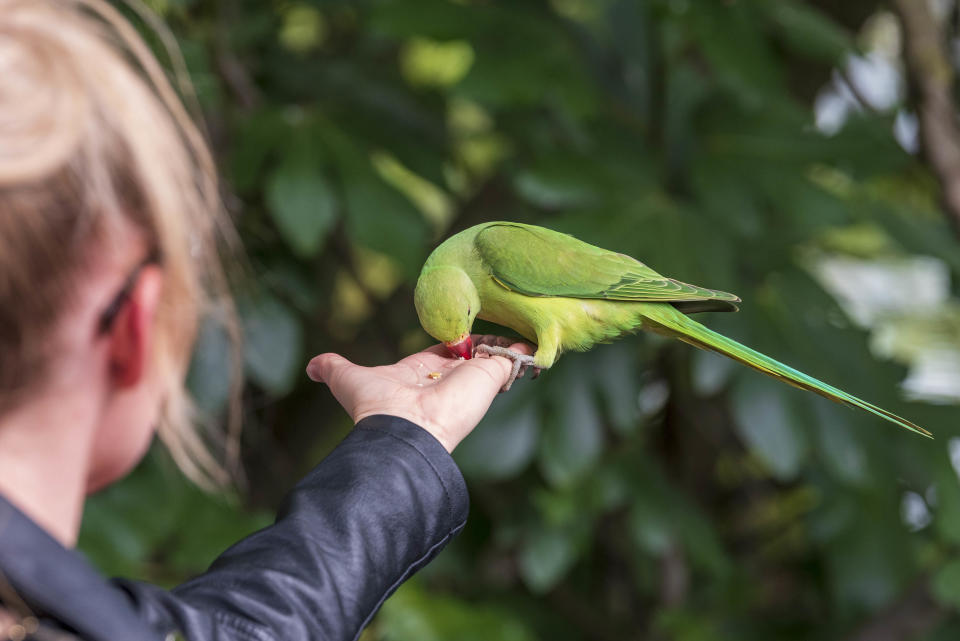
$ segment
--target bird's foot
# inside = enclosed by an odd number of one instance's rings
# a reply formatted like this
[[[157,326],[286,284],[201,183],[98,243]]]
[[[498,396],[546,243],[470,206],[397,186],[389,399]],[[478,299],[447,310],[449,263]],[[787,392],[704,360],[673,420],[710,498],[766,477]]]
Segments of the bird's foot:
[[[485,354],[489,356],[501,356],[512,360],[512,368],[510,377],[501,390],[501,392],[505,392],[509,390],[516,379],[524,375],[528,367],[532,367],[534,370],[533,380],[540,374],[542,368],[538,367],[534,364],[534,357],[498,345],[478,344],[475,349],[476,354]]]

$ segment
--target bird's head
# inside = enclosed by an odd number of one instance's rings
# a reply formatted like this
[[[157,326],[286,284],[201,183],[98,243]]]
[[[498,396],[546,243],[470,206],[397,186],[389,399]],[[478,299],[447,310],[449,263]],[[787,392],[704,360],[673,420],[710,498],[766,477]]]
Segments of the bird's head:
[[[472,355],[472,342],[470,336],[470,331],[477,314],[480,310],[480,298],[472,281],[462,269],[450,266],[426,267],[418,279],[414,300],[421,325],[427,333],[445,344],[454,356],[470,359]]]

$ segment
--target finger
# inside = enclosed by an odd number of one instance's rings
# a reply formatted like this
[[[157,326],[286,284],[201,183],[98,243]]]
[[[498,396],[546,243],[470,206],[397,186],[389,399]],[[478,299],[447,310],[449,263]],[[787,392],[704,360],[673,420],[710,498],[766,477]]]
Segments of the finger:
[[[504,337],[493,335],[471,335],[475,345],[484,344],[507,348],[513,351],[528,355],[534,353],[535,349],[530,343],[512,338]]]
[[[480,403],[492,401],[508,379],[511,367],[510,363],[504,359],[482,358],[462,362],[459,366],[451,370],[442,380],[445,388],[454,387],[470,398]]]
[[[491,356],[484,358],[477,358],[461,362],[448,378],[456,377],[459,385],[468,386],[476,386],[475,388],[489,393],[492,398],[505,384],[509,378],[513,367],[513,361],[508,358],[500,356]],[[515,351],[526,354],[532,353],[532,347],[524,343],[515,343],[509,348]]]
[[[355,366],[350,361],[338,354],[332,353],[324,353],[313,358],[308,364],[306,370],[307,374],[313,381],[326,383],[330,382],[337,372],[345,368]]]
[[[509,349],[526,355],[530,355],[535,352],[535,348],[528,343],[524,342],[517,342],[510,345]]]
[[[475,334],[470,336],[474,345],[487,344],[502,346],[526,354],[532,354],[535,349],[528,343],[521,341],[510,343],[514,339],[492,335],[481,335]],[[423,350],[425,352],[440,355],[446,357],[451,357],[451,353],[446,346],[440,343]]]

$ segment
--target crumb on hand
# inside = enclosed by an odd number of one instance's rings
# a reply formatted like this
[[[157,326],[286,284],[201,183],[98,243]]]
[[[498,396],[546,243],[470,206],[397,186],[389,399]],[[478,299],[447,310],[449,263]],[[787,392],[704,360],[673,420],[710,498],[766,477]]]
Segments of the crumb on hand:
[[[429,378],[433,380],[437,380],[441,378],[442,374],[439,372],[430,372],[428,375]]]

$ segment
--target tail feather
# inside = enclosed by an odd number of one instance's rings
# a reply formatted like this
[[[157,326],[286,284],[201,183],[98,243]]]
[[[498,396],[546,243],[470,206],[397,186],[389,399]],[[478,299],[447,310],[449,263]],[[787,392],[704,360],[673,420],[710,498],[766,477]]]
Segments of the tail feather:
[[[645,310],[643,328],[676,338],[699,348],[726,356],[790,385],[816,393],[833,401],[864,410],[925,437],[934,438],[929,431],[910,421],[805,374],[778,361],[711,330],[669,306],[658,306],[655,312]]]

